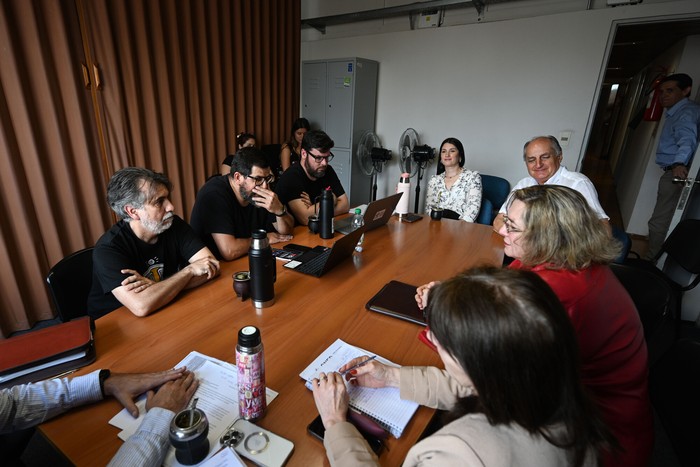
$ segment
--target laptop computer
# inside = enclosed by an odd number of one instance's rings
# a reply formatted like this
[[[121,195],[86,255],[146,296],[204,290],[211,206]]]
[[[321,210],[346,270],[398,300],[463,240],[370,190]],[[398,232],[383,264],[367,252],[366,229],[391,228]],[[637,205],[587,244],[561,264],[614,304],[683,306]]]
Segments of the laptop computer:
[[[340,238],[335,242],[331,248],[319,246],[284,264],[284,267],[309,275],[320,277],[345,259],[351,256],[355,249],[355,247],[361,236],[365,231],[364,227]]]
[[[384,225],[388,222],[401,197],[402,193],[398,193],[382,199],[371,202],[365,210],[364,217],[364,221],[365,231],[369,231]],[[352,225],[353,216],[349,216],[335,222],[334,226],[334,230],[344,234],[348,234],[356,228]]]

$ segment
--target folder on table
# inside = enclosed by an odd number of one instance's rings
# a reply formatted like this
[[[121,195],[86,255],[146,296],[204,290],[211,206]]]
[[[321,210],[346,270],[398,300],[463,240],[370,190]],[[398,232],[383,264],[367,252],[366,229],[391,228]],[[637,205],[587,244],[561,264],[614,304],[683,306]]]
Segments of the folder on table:
[[[415,299],[416,291],[417,287],[412,285],[393,280],[388,283],[373,297],[365,305],[366,309],[425,326],[426,322],[423,310],[420,310]]]
[[[89,364],[95,361],[96,357],[90,317],[86,316],[75,320],[23,334],[0,342],[0,389],[20,384],[42,380]]]

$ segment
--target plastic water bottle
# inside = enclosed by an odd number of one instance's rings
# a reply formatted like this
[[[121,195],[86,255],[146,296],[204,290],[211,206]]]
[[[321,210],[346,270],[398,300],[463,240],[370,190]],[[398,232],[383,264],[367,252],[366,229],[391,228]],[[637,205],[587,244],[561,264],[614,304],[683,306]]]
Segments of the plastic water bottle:
[[[395,211],[400,217],[408,213],[409,201],[410,177],[409,173],[402,173],[396,188],[396,193],[403,193],[396,207]]]
[[[353,230],[360,228],[364,225],[364,219],[360,208],[356,208],[355,211],[352,223],[353,227]],[[363,248],[364,232],[360,238],[354,249],[358,252],[362,252]]]

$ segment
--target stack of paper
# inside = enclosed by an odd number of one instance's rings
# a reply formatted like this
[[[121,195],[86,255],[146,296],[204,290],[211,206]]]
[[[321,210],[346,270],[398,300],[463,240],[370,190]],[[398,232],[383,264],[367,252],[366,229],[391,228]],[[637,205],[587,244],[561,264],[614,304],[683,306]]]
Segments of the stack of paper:
[[[229,427],[239,416],[238,403],[238,395],[237,370],[236,366],[227,362],[193,351],[175,367],[186,366],[189,370],[194,372],[199,382],[199,386],[193,397],[198,399],[197,407],[205,412],[209,423],[209,434],[210,450],[208,458],[221,449],[219,439]],[[146,401],[144,395],[136,404],[139,409],[140,415],[135,419],[124,409],[112,418],[109,423],[121,429],[119,436],[123,441],[136,432],[146,414],[145,405]],[[180,466],[175,457],[175,450],[171,447],[164,463],[165,467]],[[267,388],[267,405],[278,396],[277,392]]]

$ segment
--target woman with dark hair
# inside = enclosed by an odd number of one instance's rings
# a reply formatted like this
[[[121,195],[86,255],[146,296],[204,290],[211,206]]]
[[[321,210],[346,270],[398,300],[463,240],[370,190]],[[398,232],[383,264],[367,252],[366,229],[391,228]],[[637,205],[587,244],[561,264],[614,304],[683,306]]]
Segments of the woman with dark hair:
[[[446,170],[441,174],[435,175],[429,180],[426,199],[425,208],[428,215],[432,207],[437,207],[452,211],[447,217],[458,218],[470,222],[475,222],[481,207],[482,189],[481,178],[478,172],[464,169],[465,155],[462,143],[457,138],[447,138],[442,143],[440,149],[440,160]]]
[[[256,147],[256,138],[254,134],[246,132],[244,132],[237,135],[236,136],[237,151],[245,147]],[[229,175],[234,154],[231,154],[226,157],[222,163],[221,168],[221,175]]]
[[[310,130],[310,125],[307,119],[302,117],[295,120],[292,125],[289,139],[281,146],[280,159],[282,171],[286,171],[293,163],[298,163],[301,159],[301,143],[305,134]]]
[[[652,415],[648,392],[647,350],[641,323],[634,304],[628,294],[607,265],[619,254],[620,244],[613,239],[580,193],[567,187],[552,185],[537,185],[515,191],[510,199],[499,234],[504,237],[504,252],[515,259],[510,268],[531,270],[544,279],[558,296],[568,313],[577,335],[582,364],[582,380],[596,403],[603,419],[619,442],[620,452],[604,452],[603,466],[647,466],[653,443]]]
[[[351,371],[348,375],[352,384],[368,387],[400,387],[401,397],[432,407],[450,410],[451,421],[434,434],[422,440],[410,449],[403,465],[552,466],[595,466],[598,451],[613,442],[583,390],[579,375],[579,362],[575,335],[565,311],[549,287],[533,273],[505,269],[483,268],[468,271],[437,286],[431,292],[427,315],[431,338],[444,364],[445,370],[432,367],[391,367],[374,360]],[[321,374],[312,383],[314,398],[326,430],[324,442],[331,466],[377,464],[377,460],[356,428],[346,421],[348,398],[345,385],[339,373]],[[368,358],[362,357],[349,362],[338,370],[342,371]]]

